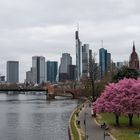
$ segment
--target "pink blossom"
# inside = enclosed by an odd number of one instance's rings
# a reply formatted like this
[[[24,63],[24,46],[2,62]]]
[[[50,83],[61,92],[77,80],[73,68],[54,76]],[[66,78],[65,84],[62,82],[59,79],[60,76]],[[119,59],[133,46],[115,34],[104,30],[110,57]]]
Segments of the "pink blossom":
[[[140,114],[140,79],[136,80],[135,79],[131,79],[123,78],[125,79],[121,80],[117,83],[112,83],[105,87],[105,89],[101,95],[93,104],[93,110],[97,112],[112,112],[116,114],[126,114],[124,115],[133,114]]]

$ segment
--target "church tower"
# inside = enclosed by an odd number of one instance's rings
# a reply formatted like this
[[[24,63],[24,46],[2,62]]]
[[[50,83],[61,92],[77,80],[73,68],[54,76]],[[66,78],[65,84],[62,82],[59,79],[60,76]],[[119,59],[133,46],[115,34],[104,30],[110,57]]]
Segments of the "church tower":
[[[129,67],[134,69],[139,70],[139,60],[138,55],[135,50],[135,43],[133,41],[133,49],[131,54],[130,57],[129,63]]]

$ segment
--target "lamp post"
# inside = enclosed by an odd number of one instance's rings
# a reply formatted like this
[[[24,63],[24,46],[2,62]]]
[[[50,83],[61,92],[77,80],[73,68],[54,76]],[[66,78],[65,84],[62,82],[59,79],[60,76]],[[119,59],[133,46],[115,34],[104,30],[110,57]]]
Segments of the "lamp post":
[[[111,136],[109,134],[105,132],[105,128],[104,131],[104,140],[105,140],[106,135],[107,136]]]
[[[85,132],[85,140],[87,140],[86,127],[86,115],[89,113],[85,112],[84,116],[85,114],[84,119]]]

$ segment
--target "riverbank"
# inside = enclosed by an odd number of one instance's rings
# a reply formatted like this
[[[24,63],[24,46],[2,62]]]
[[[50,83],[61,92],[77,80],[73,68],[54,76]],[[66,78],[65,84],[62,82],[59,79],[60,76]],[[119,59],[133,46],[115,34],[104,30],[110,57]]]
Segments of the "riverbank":
[[[84,135],[82,131],[80,126],[80,122],[78,121],[78,117],[80,113],[84,107],[84,103],[86,102],[82,103],[76,107],[74,111],[72,113],[69,120],[69,125],[68,129],[69,133],[69,140],[83,140],[84,139]]]

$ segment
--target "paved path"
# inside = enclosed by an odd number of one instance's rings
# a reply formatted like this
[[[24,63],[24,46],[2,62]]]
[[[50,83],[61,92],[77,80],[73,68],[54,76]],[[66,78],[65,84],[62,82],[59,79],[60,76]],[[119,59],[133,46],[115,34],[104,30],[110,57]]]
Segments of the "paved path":
[[[79,115],[78,120],[80,120],[80,125],[82,129],[84,132],[85,133],[86,131],[86,136],[87,134],[88,138],[84,140],[112,140],[110,136],[105,136],[104,138],[104,129],[103,129],[95,123],[94,119],[91,115],[91,109],[88,104],[86,104],[84,109],[83,109]],[[85,128],[86,125],[86,130]]]

